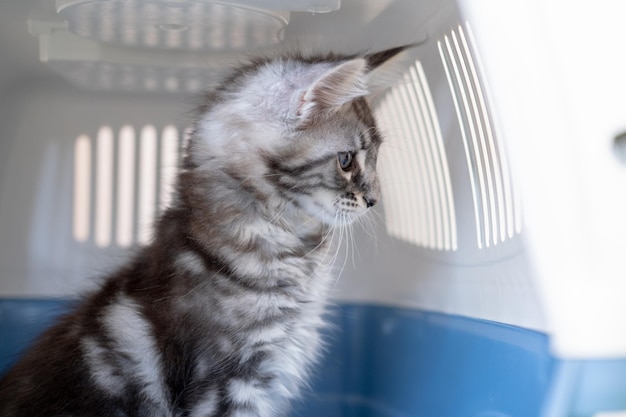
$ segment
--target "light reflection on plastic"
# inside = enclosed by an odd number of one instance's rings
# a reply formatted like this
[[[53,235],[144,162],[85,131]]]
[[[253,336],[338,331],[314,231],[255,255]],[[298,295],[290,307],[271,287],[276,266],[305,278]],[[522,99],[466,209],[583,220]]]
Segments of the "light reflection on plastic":
[[[169,206],[173,198],[175,181],[179,166],[180,154],[179,133],[177,127],[171,124],[164,127],[159,138],[156,127],[148,124],[142,128],[138,137],[133,126],[125,125],[120,129],[116,144],[113,129],[109,126],[102,126],[98,131],[95,142],[87,134],[77,137],[74,144],[73,201],[73,214],[72,231],[75,241],[86,242],[91,238],[98,247],[109,247],[114,243],[122,248],[137,243],[146,244],[151,238],[153,223],[156,214]],[[190,130],[188,127],[185,131],[185,142],[189,140]],[[92,174],[92,159],[95,160],[93,177]],[[93,237],[90,229],[93,221]],[[94,210],[90,209],[93,198]]]
[[[117,214],[116,241],[119,246],[125,247],[130,246],[133,242],[133,229],[135,177],[135,161],[136,137],[134,127],[127,125],[120,129],[118,147],[117,210]]]
[[[389,95],[383,98],[379,111],[380,115],[379,120],[383,129],[386,139],[385,146],[381,147],[381,152],[380,163],[381,186],[384,197],[383,197],[387,231],[391,235],[396,237],[401,229],[401,211],[399,205],[395,203],[401,200],[401,188],[397,181],[398,175],[395,161],[396,149],[395,139],[396,132],[390,128],[393,124],[390,119]]]
[[[179,81],[175,76],[171,75],[172,76],[168,76],[165,80],[165,89],[168,91],[178,91]]]
[[[137,31],[131,27],[133,27],[132,23],[135,19],[135,8],[133,2],[127,1],[122,4],[122,10],[121,17],[123,25],[126,29],[122,31],[122,38],[123,42],[129,45],[135,45],[137,42]]]
[[[157,28],[153,26],[149,27],[144,28],[144,43],[148,46],[154,47],[158,45],[159,45],[159,32]]]
[[[414,230],[411,226],[415,215],[411,207],[409,194],[407,192],[406,181],[406,173],[409,172],[409,163],[406,158],[407,151],[403,145],[406,141],[406,129],[402,129],[405,121],[400,117],[401,111],[397,106],[396,92],[393,88],[389,93],[390,100],[388,101],[390,120],[393,126],[398,127],[398,141],[396,144],[397,150],[394,160],[395,176],[391,179],[401,185],[399,195],[399,200],[393,203],[398,205],[400,214],[399,219],[400,226],[396,231],[400,236],[404,236],[410,230]],[[406,227],[406,231],[401,229]]]
[[[429,225],[432,230],[432,223],[427,217],[430,208],[426,202],[426,196],[430,194],[430,189],[426,169],[426,165],[423,152],[421,148],[421,139],[425,133],[423,126],[418,113],[417,101],[411,88],[404,88],[412,85],[407,73],[404,80],[405,84],[397,87],[404,99],[403,107],[405,111],[404,119],[408,121],[408,129],[403,136],[404,142],[408,144],[408,148],[402,152],[408,155],[413,155],[409,170],[402,175],[415,181],[415,185],[411,184],[407,187],[406,192],[411,195],[413,200],[412,209],[410,213],[410,221],[413,219],[411,227],[416,242],[424,246],[430,246],[432,241],[427,237],[423,236],[429,231]]]
[[[91,179],[91,139],[86,135],[81,135],[75,140],[74,151],[74,174],[73,197],[73,234],[75,239],[80,242],[84,242],[89,238],[90,216],[91,205],[90,201]]]
[[[493,238],[494,244],[498,242],[498,229],[500,232],[500,241],[504,241],[506,237],[506,229],[505,206],[508,201],[504,194],[501,174],[500,159],[501,159],[497,152],[491,126],[490,118],[487,109],[476,69],[472,58],[472,54],[467,43],[462,27],[459,25],[458,29],[460,41],[467,59],[468,67],[474,86],[474,96],[478,101],[483,122],[480,126],[481,142],[486,161],[490,161],[493,165],[493,173],[489,175],[495,184],[495,194],[492,189],[491,195],[492,223],[496,223],[498,219],[500,223],[493,226]],[[478,112],[476,108],[476,101],[473,99],[473,107],[478,120],[479,119]],[[495,209],[496,201],[497,196],[497,210],[498,214],[496,220],[496,213]],[[487,148],[489,152],[487,156]]]
[[[397,108],[396,112],[401,115],[400,119],[403,127],[402,139],[406,147],[403,151],[403,157],[409,159],[409,168],[414,167],[418,168],[411,173],[410,169],[406,169],[400,178],[403,176],[419,183],[419,187],[405,187],[405,193],[409,199],[411,195],[417,203],[407,210],[405,227],[411,226],[410,230],[424,246],[432,248],[435,237],[435,215],[432,205],[432,190],[428,175],[427,158],[424,152],[422,140],[425,133],[421,119],[418,123],[420,131],[414,121],[420,118],[417,107],[412,109],[404,85],[399,85],[390,95],[395,103]],[[422,217],[421,228],[416,228],[413,220],[417,217]]]
[[[245,21],[239,13],[235,13],[232,17],[233,22],[232,28],[230,32],[230,47],[235,49],[239,49],[245,46],[247,33],[247,26]]]
[[[482,248],[479,214],[478,211],[478,192],[476,188],[476,183],[472,167],[468,145],[467,133],[462,119],[460,105],[456,93],[451,70],[448,64],[448,60],[441,41],[438,41],[437,43],[445,74],[448,81],[449,87],[452,94],[452,99],[459,124],[461,136],[465,151],[466,159],[466,163],[468,167],[468,173],[470,180],[470,184],[472,193],[472,197],[475,210],[474,210],[476,230],[477,244],[479,248]],[[445,36],[444,41],[447,39]]]
[[[147,125],[142,128],[140,135],[139,165],[138,214],[138,232],[137,236],[139,243],[144,244],[148,243],[151,239],[152,235],[152,227],[156,210],[156,185],[157,163],[157,129],[152,125]]]
[[[172,125],[168,125],[162,130],[161,147],[161,175],[160,190],[159,194],[160,198],[160,202],[159,206],[161,211],[169,206],[172,200],[179,157],[178,145],[178,131],[176,127]]]
[[[100,28],[100,36],[102,40],[108,41],[112,41],[114,38],[114,30],[115,32],[114,20],[113,13],[112,15],[113,8],[111,3],[104,2],[102,5],[103,11],[102,9],[101,17],[98,21]]]
[[[477,168],[482,208],[484,236],[484,243],[486,247],[491,247],[491,231],[493,230],[490,213],[494,212],[495,203],[493,195],[493,187],[490,172],[490,166],[482,138],[482,128],[476,112],[475,95],[471,83],[467,69],[467,65],[461,51],[455,31],[451,31],[453,49],[447,37],[446,39],[462,99],[465,114],[469,127],[473,153]]]
[[[466,33],[462,25],[458,25],[456,30],[452,30],[437,42],[439,51],[450,89],[464,146],[473,198],[477,241],[479,248],[497,245],[521,231],[521,203],[510,171],[501,133],[489,107],[491,100],[484,71],[468,24]]]
[[[521,199],[517,193],[518,187],[514,186],[505,149],[505,141],[495,141],[498,144],[499,158],[502,169],[504,192],[504,197],[506,202],[507,224],[507,235],[510,239],[516,233],[521,233],[523,215],[522,217]],[[477,66],[485,85],[485,96],[489,102],[493,102],[481,58],[479,54],[474,54]],[[466,23],[467,38],[473,50],[477,50],[476,42],[469,22]],[[492,118],[491,125],[496,138],[502,137],[497,118]]]
[[[487,199],[487,184],[483,167],[483,163],[479,150],[476,129],[470,108],[469,100],[467,96],[468,92],[463,84],[463,78],[460,58],[456,52],[456,48],[452,46],[450,39],[446,36],[444,38],[454,73],[454,77],[456,81],[457,89],[453,90],[459,93],[460,95],[464,117],[460,115],[459,123],[464,125],[463,120],[467,121],[467,125],[470,135],[465,137],[467,141],[465,148],[468,153],[469,163],[468,168],[472,173],[471,178],[478,179],[478,197],[475,201],[475,210],[478,216],[482,215],[482,227],[477,226],[479,243],[478,248],[491,246],[489,236],[491,235]],[[453,42],[457,38],[453,36]],[[474,156],[473,160],[470,155]]]
[[[425,116],[425,104],[418,79],[406,84],[411,93],[411,101],[414,111],[409,116],[418,121],[419,129],[419,134],[415,133],[413,140],[418,142],[424,159],[424,167],[426,171],[424,178],[427,184],[431,201],[431,205],[429,209],[433,217],[431,222],[433,227],[434,233],[430,236],[429,243],[429,248],[443,250],[443,236],[442,213],[443,209],[440,198],[441,190],[436,180],[437,176],[436,169],[434,163],[435,156],[431,142],[432,138],[427,126],[428,122]],[[406,78],[410,80],[410,71]]]
[[[426,127],[426,134],[424,138],[429,142],[430,146],[433,167],[438,199],[440,203],[443,240],[439,242],[438,249],[457,250],[456,219],[454,210],[453,195],[448,164],[439,123],[432,97],[422,65],[418,60],[414,66],[410,68],[413,90],[417,92],[417,97],[421,114]]]
[[[450,176],[448,169],[447,158],[432,97],[421,62],[417,61],[404,76],[404,82],[392,89],[383,99],[379,107],[381,125],[387,132],[387,139],[389,144],[381,161],[381,175],[384,181],[383,186],[386,201],[385,210],[387,229],[391,235],[416,245],[436,250],[457,250],[457,234]]]
[[[113,132],[110,126],[103,126],[98,130],[96,141],[96,163],[95,224],[94,239],[96,244],[101,247],[108,246],[111,242],[113,200],[112,202],[113,190]]]

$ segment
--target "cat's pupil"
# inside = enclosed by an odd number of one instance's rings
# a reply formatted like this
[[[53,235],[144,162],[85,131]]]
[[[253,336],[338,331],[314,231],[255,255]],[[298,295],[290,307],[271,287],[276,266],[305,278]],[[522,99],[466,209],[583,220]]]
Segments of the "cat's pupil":
[[[353,154],[350,152],[339,152],[337,156],[338,158],[339,164],[342,170],[347,171],[348,171],[352,168]]]

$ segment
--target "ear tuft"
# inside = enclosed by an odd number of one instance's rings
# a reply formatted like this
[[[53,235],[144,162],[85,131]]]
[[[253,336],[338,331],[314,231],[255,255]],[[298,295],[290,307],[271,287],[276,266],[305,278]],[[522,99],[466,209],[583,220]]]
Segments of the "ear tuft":
[[[375,94],[379,90],[387,88],[396,84],[410,64],[412,55],[408,50],[419,45],[419,43],[414,43],[386,50],[364,56],[368,65],[368,72],[365,78],[368,91]]]
[[[367,61],[361,57],[344,62],[333,68],[327,71],[314,81],[313,83],[302,95],[298,106],[297,115],[302,120],[307,121],[330,114],[343,105],[359,97],[365,96],[368,92],[366,87],[365,76],[367,69]]]

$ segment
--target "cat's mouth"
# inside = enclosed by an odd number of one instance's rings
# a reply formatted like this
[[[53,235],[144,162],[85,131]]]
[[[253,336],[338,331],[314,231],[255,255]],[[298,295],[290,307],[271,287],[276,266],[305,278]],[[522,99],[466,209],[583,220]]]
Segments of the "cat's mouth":
[[[364,202],[361,203],[354,194],[350,194],[341,198],[337,199],[334,205],[334,208],[342,224],[349,223],[368,212],[368,205]]]
[[[359,204],[356,200],[340,198],[333,203],[332,207],[323,207],[323,211],[320,210],[318,218],[330,226],[345,226],[350,224],[368,212],[367,208],[365,204]],[[323,205],[319,204],[321,208]]]

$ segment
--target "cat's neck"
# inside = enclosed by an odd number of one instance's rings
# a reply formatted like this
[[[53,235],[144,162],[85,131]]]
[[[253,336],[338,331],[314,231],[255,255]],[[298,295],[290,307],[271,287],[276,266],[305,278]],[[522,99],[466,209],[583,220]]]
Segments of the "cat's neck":
[[[308,262],[313,266],[320,262],[320,255],[328,252],[330,228],[294,205],[268,195],[263,195],[263,190],[251,183],[245,184],[236,184],[237,180],[224,173],[206,175],[191,173],[182,177],[180,204],[186,205],[187,219],[187,231],[189,238],[220,258],[233,264],[244,273],[272,275],[276,268],[280,269],[280,260],[301,258],[301,262]]]

